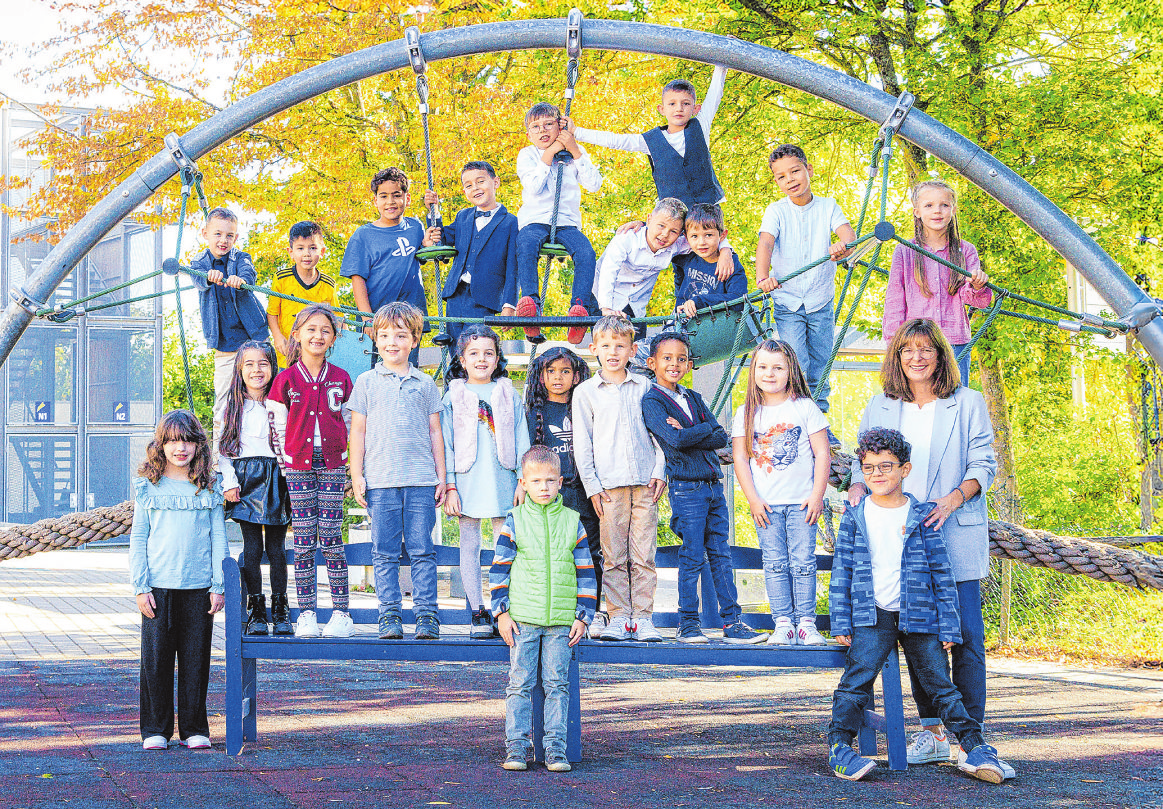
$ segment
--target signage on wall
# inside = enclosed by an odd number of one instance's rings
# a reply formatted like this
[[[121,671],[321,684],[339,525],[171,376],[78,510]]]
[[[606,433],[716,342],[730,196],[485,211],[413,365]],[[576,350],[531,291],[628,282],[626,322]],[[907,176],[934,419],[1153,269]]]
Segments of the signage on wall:
[[[115,401],[113,404],[113,421],[126,423],[129,422],[129,410],[127,401]]]
[[[33,404],[33,410],[34,422],[41,423],[49,423],[53,422],[53,402],[49,401],[35,401]]]

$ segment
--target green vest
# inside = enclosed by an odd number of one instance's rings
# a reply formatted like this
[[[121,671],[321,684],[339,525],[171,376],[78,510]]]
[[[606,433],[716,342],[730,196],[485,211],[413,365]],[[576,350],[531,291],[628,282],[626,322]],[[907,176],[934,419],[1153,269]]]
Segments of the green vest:
[[[560,494],[546,506],[540,506],[527,496],[523,504],[513,509],[514,537],[517,553],[511,568],[509,593],[511,617],[516,621],[539,626],[571,626],[576,618],[577,602],[577,577],[573,551],[577,542],[579,519],[578,513],[565,507]]]

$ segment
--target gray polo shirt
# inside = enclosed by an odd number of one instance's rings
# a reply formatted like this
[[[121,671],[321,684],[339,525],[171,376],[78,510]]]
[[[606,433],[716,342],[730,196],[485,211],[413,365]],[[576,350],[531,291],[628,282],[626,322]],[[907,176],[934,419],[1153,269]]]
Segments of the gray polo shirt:
[[[430,416],[442,412],[441,395],[430,377],[411,365],[407,374],[403,376],[390,371],[380,362],[374,368],[361,374],[356,381],[347,407],[366,417],[364,473],[368,489],[413,486],[434,486],[439,484],[429,429]]]

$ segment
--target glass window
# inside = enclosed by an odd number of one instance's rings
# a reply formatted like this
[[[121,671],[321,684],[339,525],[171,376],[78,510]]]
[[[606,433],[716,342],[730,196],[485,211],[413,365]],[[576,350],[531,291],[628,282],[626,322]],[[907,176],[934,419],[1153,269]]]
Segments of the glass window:
[[[85,505],[86,509],[116,505],[133,498],[132,489],[132,480],[145,457],[145,452],[153,434],[134,435],[91,435],[89,439],[89,452],[87,457],[88,485],[88,494]]]
[[[5,520],[17,523],[31,523],[46,518],[60,516],[78,510],[76,491],[76,436],[44,435],[10,435],[6,449],[7,489],[5,500]]]
[[[155,251],[155,234],[150,229],[132,229],[129,238],[129,278],[139,278],[159,268],[161,256]],[[160,309],[161,300],[157,298],[150,300],[137,302],[130,305],[128,314],[133,317],[153,318]],[[128,291],[131,297],[141,296],[154,292],[158,283],[156,279],[134,285]]]
[[[41,220],[22,229],[13,228],[9,248],[9,286],[19,288],[23,286],[26,278],[36,271],[51,248],[48,239],[48,229],[47,220]],[[68,274],[46,303],[50,306],[70,302],[77,299],[77,270]]]
[[[67,425],[76,423],[75,397],[76,393],[76,354],[77,332],[75,328],[63,326],[37,326],[28,329],[17,343],[7,363],[9,390],[7,424],[46,424]]]
[[[155,335],[153,327],[139,329],[121,328],[90,328],[89,333],[89,401],[88,422],[93,423],[155,424]]]

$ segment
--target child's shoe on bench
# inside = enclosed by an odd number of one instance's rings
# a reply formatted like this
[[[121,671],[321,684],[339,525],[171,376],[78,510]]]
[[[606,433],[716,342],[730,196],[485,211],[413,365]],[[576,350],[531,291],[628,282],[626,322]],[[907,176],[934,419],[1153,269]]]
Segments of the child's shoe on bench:
[[[318,625],[316,614],[313,610],[302,610],[296,623],[295,636],[301,638],[316,638],[320,636],[320,629]]]
[[[646,642],[660,642],[664,640],[663,636],[653,624],[651,616],[643,616],[637,620],[633,635],[635,640]]]
[[[436,615],[429,614],[425,614],[418,617],[416,625],[415,640],[438,640],[440,637],[440,630],[439,621]]]
[[[796,645],[796,631],[788,617],[780,617],[776,620],[774,630],[765,642],[770,645],[783,645],[792,646]]]
[[[700,624],[697,620],[685,620],[681,622],[677,635],[677,641],[690,644],[705,644],[710,641],[702,631]]]
[[[599,611],[595,613],[594,618],[589,627],[589,638],[595,640],[600,639],[608,624],[608,616],[604,613]]]
[[[742,621],[738,621],[723,628],[723,635],[724,641],[729,644],[757,644],[764,643],[767,638],[767,632],[758,632]]]
[[[337,610],[333,610],[330,620],[324,628],[322,632],[323,636],[344,638],[351,637],[354,633],[354,622],[349,613]]]
[[[396,612],[389,612],[380,616],[378,623],[379,638],[398,640],[403,639],[403,627],[401,615]]]
[[[826,641],[819,632],[815,624],[815,620],[811,618],[802,618],[796,629],[796,642],[798,645],[811,646],[821,646],[826,645]]]
[[[492,614],[484,607],[472,613],[470,633],[470,637],[474,639],[490,639],[496,635]]]

